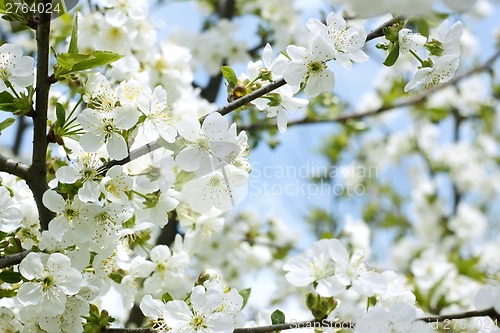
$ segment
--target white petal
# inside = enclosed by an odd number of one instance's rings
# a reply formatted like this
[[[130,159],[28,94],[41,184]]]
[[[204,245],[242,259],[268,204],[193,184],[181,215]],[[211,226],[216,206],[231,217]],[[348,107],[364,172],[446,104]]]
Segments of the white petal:
[[[51,190],[47,190],[43,195],[42,200],[43,203],[45,207],[46,207],[53,212],[60,213],[64,210],[66,202],[65,201],[63,197],[55,191]]]
[[[127,157],[128,155],[128,149],[127,144],[125,140],[121,135],[114,133],[113,134],[108,140],[106,147],[108,153],[111,158],[117,160],[121,160]]]
[[[56,172],[56,177],[59,182],[67,184],[71,184],[75,183],[78,179],[79,175],[73,167],[69,166],[61,166]]]

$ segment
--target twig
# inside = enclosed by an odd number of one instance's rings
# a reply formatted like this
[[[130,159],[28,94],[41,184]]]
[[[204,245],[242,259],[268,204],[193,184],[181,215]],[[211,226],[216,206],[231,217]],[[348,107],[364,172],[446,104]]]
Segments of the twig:
[[[15,265],[20,263],[31,251],[32,250],[24,250],[15,254],[0,257],[0,269],[1,269]]]
[[[25,180],[28,169],[28,166],[20,162],[16,162],[11,159],[0,154],[0,171],[6,172],[16,176]]]
[[[313,320],[296,322],[292,322],[274,325],[243,328],[238,328],[234,329],[233,333],[269,333],[277,331],[301,328],[318,328],[322,327],[345,328],[354,328],[356,323],[349,321],[330,321],[326,320]],[[494,317],[499,316],[493,308],[490,309],[478,311],[470,311],[462,313],[418,318],[414,321],[424,321],[428,323],[438,322],[448,320],[487,316]],[[157,333],[157,331],[152,329],[146,329],[142,328],[138,329],[116,328],[109,328],[101,331],[101,333]]]
[[[34,130],[33,145],[32,164],[28,169],[26,181],[32,192],[36,203],[39,215],[40,223],[42,230],[47,230],[48,226],[53,214],[43,205],[42,200],[43,193],[48,189],[46,176],[47,168],[47,114],[50,85],[48,81],[49,53],[50,47],[49,43],[51,11],[44,11],[38,14],[41,17],[36,30],[37,52],[37,67],[35,115],[33,121]],[[47,5],[52,2],[48,0],[44,0],[43,4]]]
[[[238,99],[214,111],[217,112],[224,116],[237,109],[262,96],[286,84],[285,79],[281,79],[270,83],[258,89],[253,92]],[[391,25],[401,20],[401,17],[395,17],[378,27],[368,34],[366,40],[367,42],[375,38],[383,36],[382,30],[383,28]],[[130,157],[121,161],[112,161],[113,165],[122,165],[134,159]],[[149,148],[142,150],[142,147],[133,152],[139,151],[139,150],[145,154],[152,150]],[[135,158],[142,156],[137,154]]]
[[[382,113],[391,110],[417,104],[424,101],[433,94],[451,85],[454,85],[460,81],[477,73],[490,69],[495,62],[500,56],[500,49],[494,55],[489,58],[486,62],[479,66],[473,68],[468,71],[463,73],[444,83],[432,88],[413,96],[399,100],[393,103],[384,105],[378,108],[366,111],[349,113],[328,119],[313,119],[307,118],[293,122],[289,122],[287,126],[310,124],[336,122],[345,122],[351,120],[358,119]],[[249,130],[261,127],[267,127],[276,126],[276,123],[259,123],[246,126],[239,126],[240,129]]]
[[[492,308],[489,309],[477,311],[471,311],[455,314],[443,315],[427,317],[418,318],[417,320],[424,321],[430,323],[435,322],[439,322],[447,320],[462,319],[476,317],[482,317],[487,316],[494,317],[500,315]]]

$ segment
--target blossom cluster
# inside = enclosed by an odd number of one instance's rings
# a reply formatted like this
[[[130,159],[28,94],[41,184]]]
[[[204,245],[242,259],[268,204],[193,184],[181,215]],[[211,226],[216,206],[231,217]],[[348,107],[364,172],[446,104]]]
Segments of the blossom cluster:
[[[333,322],[346,318],[356,320],[356,332],[428,332],[431,325],[409,326],[425,312],[416,304],[417,298],[426,300],[427,310],[446,308],[451,304],[500,311],[498,284],[484,287],[470,276],[481,274],[458,265],[455,250],[481,254],[471,259],[471,268],[479,261],[488,262],[487,252],[496,253],[498,246],[491,242],[478,249],[472,248],[473,240],[484,238],[489,223],[483,211],[466,202],[457,202],[453,212],[447,216],[438,197],[437,184],[421,177],[410,194],[414,198],[411,227],[418,239],[398,238],[391,259],[411,276],[411,280],[391,270],[379,272],[369,266],[370,229],[363,220],[347,221],[340,238],[322,239],[298,256],[287,257],[296,240],[280,219],[270,219],[266,230],[259,219],[247,214],[224,216],[243,199],[251,170],[248,158],[248,135],[200,96],[200,89],[194,87],[194,71],[200,63],[209,74],[218,74],[220,63],[248,61],[247,46],[235,38],[236,25],[224,19],[210,26],[199,36],[179,33],[167,42],[158,42],[156,29],[148,20],[147,1],[101,0],[100,9],[80,17],[77,27],[80,56],[96,50],[111,50],[125,56],[99,72],[83,71],[58,79],[80,85],[71,98],[52,90],[49,118],[50,134],[55,128],[72,130],[59,132],[49,147],[49,188],[39,199],[54,217],[41,233],[36,203],[25,180],[0,173],[0,254],[20,252],[22,248],[33,250],[14,269],[1,270],[1,289],[13,297],[0,300],[0,332],[85,332],[96,315],[108,320],[106,313],[95,313],[94,306],[103,307],[108,293],[118,292],[124,310],[138,305],[157,332],[229,332],[250,325],[241,311],[249,295],[243,296],[249,270],[267,268],[276,270],[276,278],[284,280],[279,293],[312,291],[306,297],[309,308],[315,316],[317,301],[328,309],[320,314]],[[340,12],[328,14],[324,21],[309,19],[299,39],[285,41],[282,53],[275,57],[270,43],[263,48],[262,59],[248,62],[246,73],[228,79],[228,101],[234,101],[270,83],[282,80],[287,83],[249,103],[276,120],[279,131],[285,132],[290,112],[306,108],[313,99],[334,90],[333,60],[345,69],[368,60],[365,45],[368,34],[362,25],[347,23]],[[496,154],[493,141],[483,137],[481,152],[459,142],[439,149],[433,125],[421,123],[423,136],[391,137],[386,141],[371,140],[373,149],[364,157],[382,165],[380,149],[388,149],[395,160],[417,148],[427,152],[430,168],[447,169],[458,190],[497,194],[498,189],[486,179],[474,183],[478,171],[465,168],[470,159],[479,165]],[[443,22],[428,38],[401,26],[393,42],[403,56],[410,54],[421,63],[414,77],[402,90],[408,91],[421,84],[427,89],[451,80],[459,65],[462,24]],[[15,44],[0,45],[0,91],[4,107],[33,99],[34,61]],[[291,8],[291,2],[255,0],[239,4],[241,12],[260,12],[276,31],[291,26],[298,31],[297,16],[286,17],[282,8]],[[463,117],[471,111],[465,106],[477,104],[472,97],[452,92],[454,106]],[[169,246],[156,243],[173,218],[181,229]],[[466,7],[472,1],[444,2],[454,9]],[[157,147],[137,158],[132,152]],[[60,40],[52,40],[57,50],[62,49]],[[270,325],[268,314],[260,323]],[[379,328],[363,324],[381,322]],[[455,158],[456,150],[467,159]],[[357,1],[352,1],[348,10],[355,8]],[[212,277],[220,273],[224,281]]]

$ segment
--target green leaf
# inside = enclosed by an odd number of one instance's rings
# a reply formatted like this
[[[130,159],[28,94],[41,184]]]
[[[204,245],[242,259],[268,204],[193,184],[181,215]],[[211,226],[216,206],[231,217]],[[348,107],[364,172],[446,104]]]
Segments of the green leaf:
[[[96,68],[102,66],[107,65],[120,59],[124,56],[113,52],[105,51],[93,51],[89,54],[90,58],[87,60],[79,63],[74,66],[72,70],[73,72]]]
[[[5,91],[4,91],[0,93],[0,103],[13,103],[14,99],[14,98],[9,92]]]
[[[69,53],[62,53],[57,56],[57,60],[58,64],[62,67],[63,70],[71,71],[73,67],[74,66],[79,63],[88,60],[90,57],[90,55],[79,54]]]
[[[0,289],[0,299],[3,298],[7,297],[10,298],[14,297],[16,295],[16,291],[9,289]]]
[[[66,113],[63,105],[59,103],[57,103],[56,106],[56,110],[57,124],[59,128],[62,128],[64,126],[65,120],[65,113]]]
[[[15,121],[15,119],[13,118],[8,118],[1,122],[0,123],[0,135],[2,131],[12,125]]]
[[[247,303],[249,297],[251,292],[251,288],[249,288],[245,289],[239,290],[239,294],[241,295],[243,299],[243,303],[242,308],[244,308]]]
[[[71,37],[68,49],[68,53],[75,54],[79,53],[78,46],[78,12],[77,14],[76,12],[72,30]]]
[[[117,273],[110,273],[108,276],[115,282],[118,284],[120,284],[123,278],[123,276]]]
[[[222,66],[221,69],[222,74],[226,79],[229,85],[233,87],[237,85],[238,81],[237,77],[234,71],[231,67],[227,66]]]
[[[22,276],[19,272],[15,272],[11,270],[5,270],[7,271],[0,272],[0,279],[5,282],[11,284],[20,282],[22,280]]]
[[[430,33],[430,28],[427,19],[423,18],[419,19],[416,22],[417,29],[419,33],[427,37],[428,37]]]
[[[271,315],[272,325],[282,324],[285,323],[285,316],[283,312],[282,312],[278,309],[276,309]]]
[[[5,91],[3,91],[0,95],[0,110],[2,110],[8,112],[13,112],[17,111],[17,108],[15,103],[14,98],[9,92]]]
[[[65,53],[57,55],[57,60],[60,67],[57,71],[57,77],[71,73],[95,68],[109,64],[118,60],[124,56],[111,52],[107,51],[92,51],[89,55],[74,53]]]
[[[389,54],[384,62],[384,65],[388,67],[391,67],[397,60],[399,56],[399,43],[397,40],[393,45],[393,46]]]
[[[173,299],[171,295],[167,292],[162,295],[161,300],[165,303],[170,302],[168,301],[173,301]]]

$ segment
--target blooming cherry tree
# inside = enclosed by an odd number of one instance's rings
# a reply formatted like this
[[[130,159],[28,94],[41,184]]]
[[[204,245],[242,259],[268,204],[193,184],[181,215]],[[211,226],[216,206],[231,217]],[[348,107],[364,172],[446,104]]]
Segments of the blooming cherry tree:
[[[293,0],[199,1],[187,4],[204,18],[200,33],[164,30],[154,17],[164,13],[146,1],[104,0],[80,4],[58,18],[55,2],[6,2],[0,11],[12,30],[0,36],[0,135],[17,138],[13,150],[0,148],[0,331],[14,333],[107,332],[264,333],[306,328],[328,332],[428,332],[452,328],[454,332],[498,332],[499,308],[497,211],[500,185],[497,80],[494,63],[500,56],[495,41],[484,50],[497,49],[487,60],[474,47],[488,36],[481,25],[481,39],[474,35],[474,20],[487,17],[494,5],[488,0],[438,1],[333,1],[313,18],[301,16]],[[296,136],[290,158],[301,158],[303,146],[324,130],[286,132],[289,127],[332,122],[319,153],[328,167],[302,175],[290,159],[275,179],[293,178],[299,184],[310,176],[305,196],[295,202],[288,194],[268,196],[266,178],[275,161],[261,161],[253,148],[267,143],[272,149]],[[265,187],[258,197],[267,203],[250,212],[239,207],[248,192]],[[20,142],[29,127],[33,127],[31,160]],[[328,210],[311,192],[328,188]],[[300,238],[292,233],[299,219],[308,222]],[[362,89],[374,76],[373,92],[366,95]],[[11,124],[17,123],[17,134],[8,136]],[[303,203],[315,203],[297,217]],[[376,175],[361,172],[370,166],[376,167]],[[266,210],[279,205],[277,217]],[[378,63],[385,68],[374,75]]]

